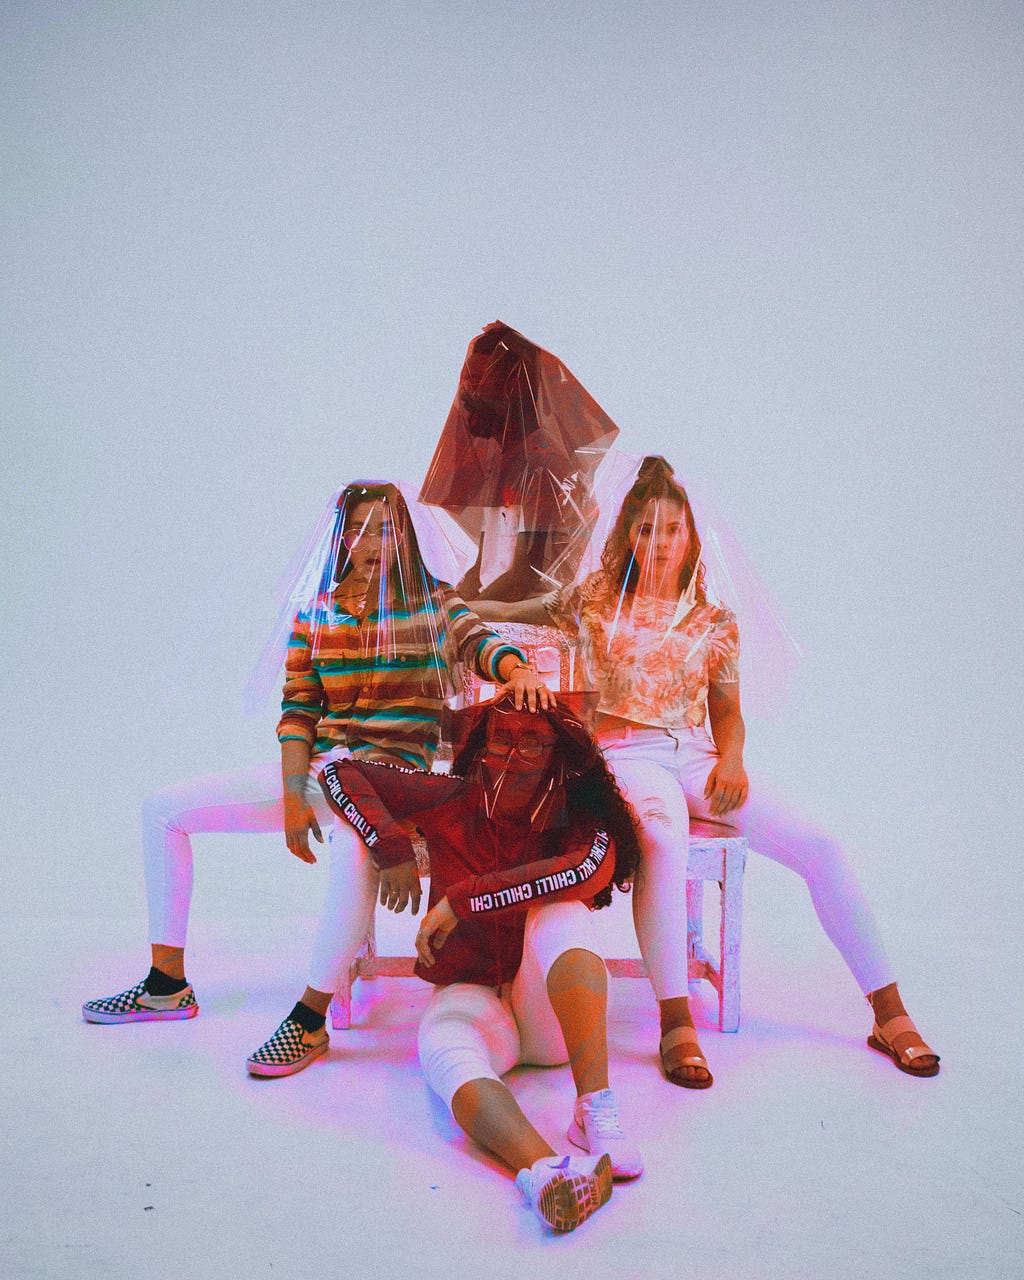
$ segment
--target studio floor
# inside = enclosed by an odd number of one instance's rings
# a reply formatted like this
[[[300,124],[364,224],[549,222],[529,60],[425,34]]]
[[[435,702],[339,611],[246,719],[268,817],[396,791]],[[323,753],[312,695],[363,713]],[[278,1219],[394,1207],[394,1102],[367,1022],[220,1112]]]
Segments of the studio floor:
[[[80,1022],[78,1004],[141,977],[137,919],[67,915],[61,919],[7,919],[15,960],[5,973],[9,1009],[21,1009],[9,1046],[0,1275],[51,1280],[344,1276],[545,1277],[572,1273],[597,1277],[713,1276],[718,1280],[884,1277],[919,1280],[1009,1280],[1024,1273],[1018,1033],[980,966],[971,974],[968,938],[953,946],[923,925],[901,931],[908,1003],[944,1057],[936,1080],[910,1080],[865,1046],[867,1012],[790,876],[755,860],[747,874],[742,1027],[734,1036],[716,1032],[711,987],[699,989],[704,1045],[717,1079],[709,1092],[670,1087],[655,1068],[656,1010],[646,981],[615,979],[610,1027],[613,1084],[648,1167],[638,1183],[617,1187],[609,1205],[571,1236],[553,1237],[519,1202],[511,1178],[462,1138],[421,1077],[415,1057],[415,1026],[429,989],[414,979],[383,979],[357,987],[354,1028],[333,1034],[330,1055],[294,1078],[261,1082],[245,1075],[244,1056],[270,1033],[301,990],[311,917],[303,911],[228,919],[216,879],[208,875],[197,894],[190,970],[201,1004],[200,1017],[188,1022],[97,1027]],[[514,1071],[511,1086],[543,1133],[563,1150],[572,1094],[568,1068]],[[608,914],[609,948],[629,950],[629,917],[621,902]],[[407,919],[383,924],[384,943],[399,944]]]

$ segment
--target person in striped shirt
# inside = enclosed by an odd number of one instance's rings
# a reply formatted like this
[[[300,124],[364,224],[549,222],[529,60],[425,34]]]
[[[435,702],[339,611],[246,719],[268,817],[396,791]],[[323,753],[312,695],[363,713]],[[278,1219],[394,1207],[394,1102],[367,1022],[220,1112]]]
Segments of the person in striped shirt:
[[[327,1050],[324,1016],[337,982],[361,943],[368,922],[367,895],[345,892],[354,881],[373,881],[372,906],[378,875],[364,843],[349,823],[336,823],[315,781],[328,761],[349,758],[387,762],[404,768],[429,769],[435,754],[444,699],[454,686],[452,668],[460,662],[510,692],[518,705],[546,708],[552,697],[519,652],[473,615],[449,585],[432,576],[424,563],[410,511],[398,487],[390,484],[350,484],[339,496],[312,601],[297,614],[288,645],[282,714],[278,727],[282,766],[267,765],[190,780],[149,797],[143,809],[144,866],[149,911],[152,967],[144,980],[117,995],[87,1002],[81,1011],[88,1022],[110,1023],[191,1018],[199,1011],[196,996],[184,973],[184,953],[192,884],[192,834],[214,832],[284,832],[287,848],[304,863],[316,862],[308,837],[323,843],[322,823],[334,823],[326,897],[317,930],[306,993],[272,1039],[247,1064],[256,1074],[291,1075]],[[408,902],[412,885],[407,869],[379,875],[380,899],[399,911]]]

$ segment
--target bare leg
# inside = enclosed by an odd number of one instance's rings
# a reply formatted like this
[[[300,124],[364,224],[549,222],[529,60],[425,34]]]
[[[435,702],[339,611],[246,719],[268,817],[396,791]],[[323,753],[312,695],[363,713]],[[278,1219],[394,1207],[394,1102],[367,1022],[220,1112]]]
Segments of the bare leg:
[[[325,1016],[329,1008],[333,995],[329,993],[318,991],[311,987],[307,986],[301,998],[301,1002],[318,1013]]]
[[[681,940],[687,936],[686,890],[689,819],[685,798],[675,778],[654,762],[610,759],[619,783],[641,820],[640,841],[643,859],[634,881],[632,904],[637,937],[658,999],[662,1037],[673,1030],[695,1027],[688,1005],[687,954]],[[692,1088],[707,1088],[713,1081],[707,1065],[683,1061],[701,1054],[696,1042],[681,1041],[661,1052],[664,1074],[673,1083]]]
[[[173,979],[184,980],[184,948],[151,943],[152,966]]]
[[[458,1124],[474,1141],[497,1156],[514,1171],[529,1169],[538,1159],[556,1154],[533,1127],[506,1086],[499,1081],[488,1078],[480,1078],[461,1085],[452,1099],[452,1112]]]
[[[563,953],[552,965],[547,976],[548,996],[562,1031],[578,1096],[609,1088],[606,1017],[607,1011],[607,973],[603,960],[592,951],[576,948]]]

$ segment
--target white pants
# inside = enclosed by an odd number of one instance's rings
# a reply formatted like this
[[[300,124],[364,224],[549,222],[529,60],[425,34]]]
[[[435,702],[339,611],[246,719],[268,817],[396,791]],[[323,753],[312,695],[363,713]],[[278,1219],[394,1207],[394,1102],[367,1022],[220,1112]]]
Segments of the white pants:
[[[436,987],[420,1022],[418,1037],[419,1058],[429,1085],[449,1106],[462,1085],[481,1078],[496,1080],[516,1065],[555,1066],[569,1061],[564,1039],[550,1002],[546,984],[548,972],[561,954],[578,948],[599,954],[591,941],[591,912],[579,901],[569,901],[531,908],[527,915],[522,964],[513,981],[499,989],[464,982]]]
[[[598,734],[598,742],[623,791],[641,821],[642,860],[633,888],[633,911],[638,940],[658,1000],[687,995],[686,932],[686,868],[690,819],[748,838],[751,849],[797,872],[805,880],[820,921],[865,995],[895,980],[870,907],[839,843],[788,811],[752,779],[749,799],[742,808],[716,818],[710,814],[704,792],[707,777],[718,758],[718,750],[705,727],[693,729],[624,729]]]
[[[144,804],[142,817],[144,864],[150,925],[150,942],[184,948],[193,881],[193,857],[190,837],[195,834],[235,832],[262,833],[283,831],[284,817],[280,764],[261,766],[188,780],[151,796]],[[347,822],[336,821],[315,778],[330,760],[348,756],[347,748],[338,748],[329,753],[312,758],[306,795],[327,838],[328,886],[316,933],[308,984],[316,990],[333,993],[361,945],[373,912],[378,875],[366,846]]]

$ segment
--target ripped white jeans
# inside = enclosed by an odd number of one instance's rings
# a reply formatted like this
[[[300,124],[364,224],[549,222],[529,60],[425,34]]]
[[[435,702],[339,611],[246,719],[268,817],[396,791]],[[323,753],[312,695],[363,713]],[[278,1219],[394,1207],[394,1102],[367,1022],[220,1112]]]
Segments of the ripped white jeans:
[[[283,832],[284,818],[280,764],[270,764],[190,779],[150,796],[144,804],[142,816],[144,865],[150,926],[150,942],[184,948],[193,882],[192,834],[242,832],[260,833]],[[325,837],[330,836],[322,851],[314,841],[313,848],[328,859],[328,883],[314,941],[308,984],[317,991],[334,992],[362,943],[373,912],[378,876],[368,849],[347,821],[336,821],[315,778],[329,761],[349,755],[345,747],[311,759],[306,792]]]
[[[870,906],[838,842],[793,814],[768,794],[759,780],[751,780],[749,800],[742,808],[720,817],[711,816],[703,791],[719,753],[705,726],[692,729],[626,728],[597,733],[602,752],[641,822],[642,861],[632,891],[634,920],[640,948],[658,1000],[687,995],[686,932],[686,868],[690,820],[748,837],[750,849],[797,872],[806,883],[820,922],[865,995],[895,980]]]

